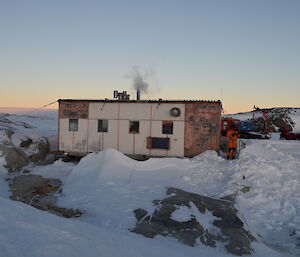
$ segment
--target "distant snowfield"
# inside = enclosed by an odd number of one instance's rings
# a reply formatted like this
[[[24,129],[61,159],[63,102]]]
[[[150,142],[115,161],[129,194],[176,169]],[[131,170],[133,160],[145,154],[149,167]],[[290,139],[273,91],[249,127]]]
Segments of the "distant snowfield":
[[[214,256],[218,257],[233,256],[226,253],[220,248],[212,248],[201,245],[194,247],[184,245],[171,238],[158,237],[151,239],[128,232],[137,222],[132,211],[137,208],[143,208],[151,213],[154,209],[153,200],[165,198],[166,188],[172,186],[191,192],[217,198],[237,192],[237,208],[241,218],[259,242],[253,244],[255,251],[254,256],[261,257],[298,256],[300,252],[296,247],[300,236],[300,141],[258,140],[246,140],[246,147],[240,154],[239,159],[227,161],[211,150],[192,158],[153,158],[147,161],[141,162],[130,159],[112,148],[99,153],[89,154],[77,164],[58,161],[50,165],[27,167],[35,174],[53,178],[60,178],[64,184],[62,195],[59,199],[59,205],[84,210],[85,214],[79,218],[67,219],[58,217],[49,213],[37,210],[25,204],[9,200],[6,178],[8,177],[3,157],[0,157],[0,256],[19,257],[56,257],[60,256],[71,257],[83,256],[92,257],[100,256],[109,257],[151,257],[156,256],[160,257],[171,256],[179,257],[192,256]],[[17,127],[19,133],[53,133],[57,120],[51,118],[41,119],[31,118],[27,116],[9,116],[17,121],[21,119],[31,124],[35,123],[35,128],[29,129]],[[191,216],[190,209],[178,208],[172,217],[176,220],[184,220]],[[209,226],[212,218],[198,216]],[[249,185],[250,191],[244,194],[238,190]]]
[[[57,113],[58,111],[57,109],[41,108],[35,108],[9,107],[0,107],[0,113],[4,113],[20,115],[25,115],[42,116],[53,117],[57,117]]]
[[[16,132],[14,136],[16,138],[24,138],[24,136],[29,136],[33,138],[43,136],[47,138],[50,144],[51,150],[57,150],[57,135],[58,121],[57,123],[58,115],[58,111],[54,109],[43,109],[21,108],[6,108],[0,107],[0,129],[12,129]]]

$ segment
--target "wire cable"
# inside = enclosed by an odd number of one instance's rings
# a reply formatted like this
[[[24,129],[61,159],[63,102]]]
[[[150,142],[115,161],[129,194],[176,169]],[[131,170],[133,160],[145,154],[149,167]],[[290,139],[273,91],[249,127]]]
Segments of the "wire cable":
[[[50,103],[42,106],[43,107],[35,108],[34,110],[27,113],[22,114],[24,115],[27,115],[28,116],[37,111],[49,106],[59,101],[56,101],[58,100],[55,101]]]

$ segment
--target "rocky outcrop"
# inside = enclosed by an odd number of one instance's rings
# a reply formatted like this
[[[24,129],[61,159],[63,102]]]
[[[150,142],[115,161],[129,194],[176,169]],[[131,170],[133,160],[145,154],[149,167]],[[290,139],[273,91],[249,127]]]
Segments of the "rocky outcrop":
[[[56,195],[61,187],[63,183],[58,179],[54,179],[44,178],[38,175],[20,175],[11,180],[9,184],[11,194],[10,199],[20,201],[30,205],[38,209],[50,212],[60,216],[68,218],[82,216],[83,212],[73,209],[68,208],[60,207],[56,205],[57,197]]]
[[[215,248],[218,242],[222,243],[227,251],[232,254],[241,256],[253,253],[251,243],[256,239],[244,228],[244,224],[237,215],[237,212],[232,201],[221,200],[199,195],[174,188],[168,188],[167,193],[167,198],[153,201],[156,207],[155,213],[148,213],[142,209],[136,209],[134,212],[137,219],[136,226],[130,231],[147,237],[152,238],[158,235],[174,237],[180,242],[190,246],[194,246],[200,243]]]
[[[257,115],[257,111],[255,111],[244,113],[237,113],[238,117],[238,119],[245,120],[250,120],[253,124],[256,131],[264,131],[265,129],[265,124],[267,127],[269,132],[278,132],[282,130],[293,130],[295,126],[296,125],[294,119],[293,121],[293,117],[298,116],[300,113],[300,108],[292,108],[279,107],[275,108],[265,108],[260,110],[265,113],[268,117],[266,121],[262,115]],[[243,119],[243,114],[246,114],[245,119]],[[234,119],[235,115],[229,115]],[[253,114],[253,117],[249,119],[249,113],[252,117]]]
[[[7,168],[9,172],[19,171],[21,169],[29,163],[28,159],[25,154],[20,148],[16,148],[12,146],[8,146],[6,147],[2,147],[2,151],[4,155],[6,163],[5,167]]]
[[[24,136],[20,139],[16,140],[13,139],[14,133],[12,130],[1,130],[2,133],[0,145],[0,151],[4,157],[6,163],[5,167],[7,168],[9,172],[13,172],[20,171],[23,167],[27,165],[31,162],[35,163],[40,164],[46,159],[49,148],[49,145],[47,139],[43,137],[34,138],[34,139]]]

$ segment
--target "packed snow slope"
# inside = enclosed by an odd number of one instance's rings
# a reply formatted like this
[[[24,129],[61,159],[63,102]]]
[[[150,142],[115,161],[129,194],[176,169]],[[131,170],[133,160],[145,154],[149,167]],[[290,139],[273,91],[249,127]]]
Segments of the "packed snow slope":
[[[158,237],[150,239],[127,231],[134,225],[135,221],[132,211],[136,208],[141,207],[149,210],[153,209],[152,200],[165,197],[165,189],[169,186],[175,186],[190,191],[217,197],[223,195],[225,191],[234,192],[241,187],[242,173],[238,170],[236,161],[225,161],[214,152],[209,151],[192,159],[151,159],[145,162],[138,162],[130,159],[115,150],[107,150],[100,153],[89,155],[81,160],[79,164],[73,168],[65,183],[63,194],[60,204],[78,207],[85,211],[85,215],[77,219],[69,219],[61,218],[49,213],[40,211],[22,203],[8,200],[6,195],[0,195],[0,248],[1,256],[47,257],[66,256],[81,256],[94,257],[98,256],[117,257],[122,256],[127,257],[138,256],[143,257],[164,256],[176,256],[180,257],[189,256],[214,256],[219,257],[232,256],[224,251],[221,247],[213,248],[201,245],[190,247],[182,244],[171,238]],[[252,256],[286,256],[258,242],[253,244],[255,252]],[[60,160],[52,165],[44,166],[39,173],[51,177],[51,166],[55,165],[55,169],[61,169],[64,178],[66,175],[65,168],[69,169],[71,164],[65,163],[66,168]],[[174,219],[180,219],[189,215],[183,208],[179,213],[174,213]],[[211,220],[207,219],[206,229],[209,229]],[[251,210],[255,209],[257,205],[252,205]],[[253,179],[253,185],[257,184]]]
[[[242,152],[239,159],[232,167],[233,177],[232,183],[238,182],[242,173],[245,177],[245,184],[251,187],[250,192],[245,194],[239,194],[237,203],[240,211],[244,214],[246,220],[252,231],[254,231],[259,234],[263,241],[278,248],[284,249],[294,253],[300,254],[300,155],[300,141],[289,142],[285,141],[250,141]]]
[[[0,256],[11,257],[40,257],[81,256],[94,257],[98,256],[117,257],[121,256],[128,257],[179,256],[177,257],[210,256],[220,257],[231,256],[222,247],[212,248],[201,245],[194,247],[184,245],[171,238],[158,237],[151,239],[129,232],[137,220],[132,211],[139,207],[152,213],[154,209],[153,200],[166,198],[166,187],[175,187],[188,191],[216,198],[232,194],[237,194],[236,203],[240,217],[259,242],[253,244],[255,252],[252,256],[262,257],[299,256],[300,228],[300,141],[246,140],[246,148],[242,150],[238,159],[228,161],[219,156],[213,151],[208,151],[190,159],[168,158],[152,159],[142,162],[135,161],[112,149],[97,153],[90,154],[77,163],[66,163],[59,160],[52,164],[44,166],[32,166],[24,167],[33,173],[48,177],[61,179],[65,185],[58,203],[62,206],[77,208],[86,212],[80,218],[66,219],[36,209],[23,203],[9,200],[9,193],[6,179],[11,177],[4,167],[5,163],[4,158],[0,156]],[[35,133],[43,136],[56,134],[57,119],[52,117],[34,117],[30,115],[14,115],[0,114],[0,129],[13,129],[16,134],[30,135]],[[191,215],[190,210],[182,208],[173,213],[174,220],[183,220]],[[249,185],[251,191],[243,193],[242,189]],[[211,220],[209,217],[205,223],[208,230]]]
[[[154,212],[152,200],[164,198],[166,187],[176,187],[187,191],[218,198],[227,195],[237,193],[237,203],[240,215],[244,217],[252,232],[264,243],[293,254],[300,253],[297,248],[300,225],[300,197],[299,193],[300,183],[300,163],[299,142],[275,141],[253,141],[247,141],[247,147],[242,151],[238,160],[228,161],[219,156],[214,151],[208,151],[192,159],[153,159],[143,162],[137,162],[114,150],[107,150],[103,152],[91,154],[81,160],[71,173],[66,182],[63,190],[64,196],[60,202],[65,206],[86,210],[86,214],[80,220],[100,227],[109,229],[122,234],[134,226],[135,220],[133,210],[141,207],[150,213]],[[244,194],[238,190],[246,186],[250,186],[250,192]]]

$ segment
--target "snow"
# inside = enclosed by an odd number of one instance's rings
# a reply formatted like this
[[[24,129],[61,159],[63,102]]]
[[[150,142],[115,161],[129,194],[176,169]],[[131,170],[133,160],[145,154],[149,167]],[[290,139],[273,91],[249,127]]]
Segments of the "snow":
[[[190,204],[193,214],[198,222],[200,224],[203,226],[204,230],[206,230],[210,231],[212,226],[213,221],[216,220],[216,217],[212,215],[212,213],[206,209],[204,214],[203,215],[191,200]]]
[[[300,227],[299,213],[300,207],[298,190],[300,186],[299,182],[300,156],[297,150],[300,146],[299,142],[249,140],[239,159],[234,161],[227,161],[220,157],[214,152],[208,151],[192,159],[153,159],[143,162],[137,162],[112,149],[103,152],[91,154],[84,158],[73,170],[66,182],[63,191],[64,195],[60,203],[67,206],[86,210],[87,214],[81,219],[90,224],[111,229],[117,232],[124,231],[134,226],[135,220],[133,210],[140,207],[151,213],[155,210],[151,200],[164,198],[166,187],[173,186],[189,191],[214,197],[219,197],[234,193],[245,185],[250,185],[251,193],[238,195],[238,208],[244,216],[252,231],[262,235],[264,242],[279,245],[283,245],[296,251],[295,244],[288,244],[291,239],[289,232]],[[174,219],[188,219],[190,215],[182,206],[174,215]],[[212,217],[207,213],[208,217],[198,216],[208,228]],[[244,174],[247,180],[241,179]]]
[[[133,214],[133,210],[137,208],[142,208],[150,212],[154,212],[154,206],[152,200],[165,198],[166,188],[171,186],[206,195],[213,195],[217,197],[223,192],[225,186],[219,186],[226,178],[226,168],[228,163],[214,152],[210,151],[191,160],[174,158],[165,159],[161,158],[141,162],[135,161],[115,150],[111,149],[98,153],[91,154],[81,160],[73,170],[66,182],[63,190],[64,196],[61,200],[60,204],[66,206],[86,210],[90,213],[81,218],[88,222],[96,225],[108,227],[117,231],[121,229],[127,229],[134,226],[136,220]]]
[[[243,112],[245,113],[230,114],[222,115],[225,117],[237,119],[242,120],[250,120],[254,118],[256,118],[256,119],[260,117],[264,117],[263,116],[260,112]]]
[[[289,115],[289,116],[293,121],[295,123],[294,130],[298,130],[299,132],[300,128],[300,110],[298,107],[297,109],[295,108],[293,109],[292,109],[290,114]]]
[[[17,113],[27,112],[23,109],[17,108],[18,111],[13,111],[9,108],[0,108],[0,111],[10,111],[13,113],[0,113],[0,143],[4,141],[3,135],[3,129],[10,129],[16,132],[12,135],[12,139],[13,143],[17,146],[21,143],[22,140],[27,138],[36,139],[42,137],[46,137],[50,144],[51,150],[57,150],[57,110],[37,111],[32,111],[25,115],[21,115]]]
[[[6,164],[5,160],[3,156],[1,156],[2,154],[0,149],[0,196],[8,198],[9,194],[8,189],[8,184],[6,180],[8,176],[7,177],[8,173],[7,170],[4,168]]]
[[[35,209],[23,203],[7,200],[0,196],[0,242],[1,256],[18,257],[30,257],[39,256],[48,257],[65,256],[80,257],[84,256],[89,257],[101,256],[114,257],[130,257],[135,256],[140,257],[167,256],[182,257],[187,256],[191,257],[206,256],[211,256],[226,257],[233,256],[223,252],[218,249],[203,246],[191,247],[181,244],[174,240],[160,237],[150,239],[131,233],[116,233],[110,230],[85,223],[75,219],[66,219],[41,211]],[[272,250],[257,244],[253,244],[257,254],[253,256],[271,256],[277,257],[281,256]]]
[[[117,257],[122,256],[126,257],[139,256],[149,257],[158,256],[173,256],[177,257],[190,256],[199,256],[199,252],[211,255],[217,252],[219,256],[226,256],[226,254],[208,248],[203,250],[182,245],[172,240],[164,240],[159,238],[151,240],[139,236],[132,233],[124,235],[115,233],[105,229],[94,226],[72,219],[64,219],[51,214],[34,209],[29,206],[19,202],[10,201],[0,197],[0,230],[1,240],[0,242],[1,256],[18,257],[28,257],[39,256],[48,257],[65,256],[80,257],[84,256],[89,257],[102,256]]]
[[[32,174],[43,176],[45,178],[58,178],[64,183],[70,174],[75,165],[74,163],[70,162],[66,163],[61,160],[57,160],[52,164],[40,166],[30,166],[28,167]]]
[[[192,213],[190,208],[186,206],[175,206],[176,208],[176,210],[172,213],[171,218],[172,219],[179,222],[186,222],[192,219]]]
[[[58,160],[51,164],[43,166],[28,165],[28,170],[44,177],[61,179],[64,185],[58,204],[64,207],[76,208],[86,212],[80,218],[66,219],[33,208],[25,204],[9,200],[8,185],[6,179],[10,177],[5,168],[5,160],[0,153],[0,256],[18,257],[57,256],[93,256],[126,257],[139,256],[143,257],[164,256],[213,256],[220,257],[231,256],[219,247],[215,249],[202,245],[191,247],[182,244],[171,238],[158,237],[151,239],[129,232],[137,221],[132,211],[139,207],[152,213],[155,207],[152,201],[166,198],[166,187],[175,187],[191,192],[216,198],[232,194],[237,194],[236,206],[245,225],[259,241],[253,244],[255,251],[253,256],[295,256],[300,254],[295,235],[300,235],[300,141],[286,141],[278,140],[278,134],[273,134],[271,140],[245,140],[246,146],[236,160],[226,160],[213,151],[207,151],[193,158],[153,158],[143,162],[132,160],[116,150],[108,149],[102,152],[89,154],[77,164]],[[16,144],[24,137],[36,134],[47,135],[56,133],[56,119],[14,115],[4,117],[14,122],[15,135],[13,139]],[[193,216],[209,231],[215,217],[207,210],[201,214],[191,201],[190,208],[178,205],[171,218],[178,221],[188,221]],[[7,135],[0,130],[0,141],[5,142]],[[250,186],[250,192],[243,193],[239,190],[246,186]],[[33,125],[33,128],[24,128],[19,121]]]
[[[239,183],[241,174],[247,178],[243,183],[251,187],[250,193],[238,195],[238,205],[252,231],[254,231],[260,235],[266,243],[274,245],[283,248],[290,248],[295,252],[300,253],[300,248],[296,249],[293,240],[289,235],[295,230],[300,231],[300,171],[300,141],[291,142],[281,141],[267,141],[261,142],[251,141],[242,152],[239,159],[236,164],[240,170],[234,177],[233,183]]]

